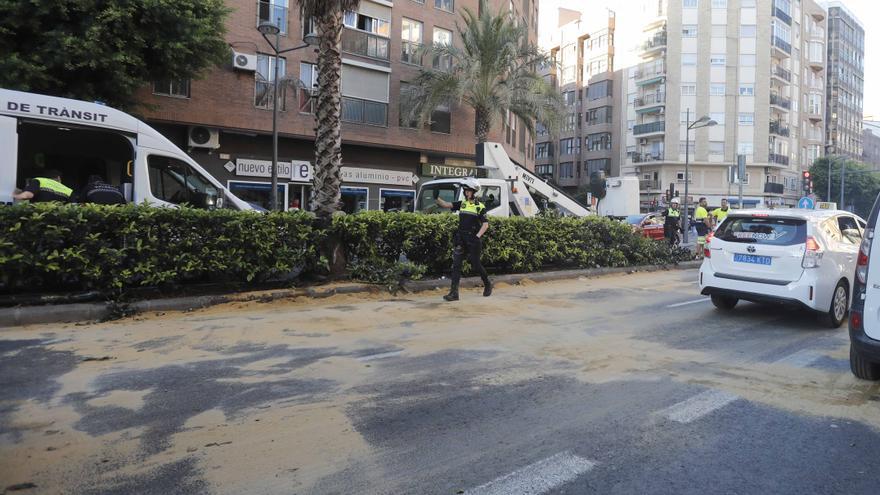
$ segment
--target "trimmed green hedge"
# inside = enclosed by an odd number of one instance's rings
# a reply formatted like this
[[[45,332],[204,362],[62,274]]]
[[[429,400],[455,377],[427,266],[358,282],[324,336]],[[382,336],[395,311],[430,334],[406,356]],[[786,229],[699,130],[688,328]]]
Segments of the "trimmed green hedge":
[[[196,282],[256,282],[322,272],[326,265],[320,249],[328,234],[342,242],[353,278],[380,283],[392,283],[400,279],[447,273],[451,266],[452,236],[457,224],[456,216],[371,212],[335,217],[328,231],[317,227],[311,214],[301,212],[263,214],[222,210],[166,209],[141,206],[109,207],[76,205],[26,204],[0,207],[0,292],[9,293],[95,289],[115,293],[134,287],[170,287]],[[527,272],[545,268],[569,268],[674,263],[687,258],[687,253],[634,234],[628,225],[599,218],[518,218],[492,219],[484,243],[483,263],[494,272]]]

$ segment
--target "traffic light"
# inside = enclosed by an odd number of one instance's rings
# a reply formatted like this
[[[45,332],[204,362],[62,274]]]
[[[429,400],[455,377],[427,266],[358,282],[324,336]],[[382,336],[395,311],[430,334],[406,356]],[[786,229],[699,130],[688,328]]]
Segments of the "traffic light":
[[[811,175],[809,171],[802,171],[802,186],[804,194],[807,195],[811,194],[813,186],[812,181]]]

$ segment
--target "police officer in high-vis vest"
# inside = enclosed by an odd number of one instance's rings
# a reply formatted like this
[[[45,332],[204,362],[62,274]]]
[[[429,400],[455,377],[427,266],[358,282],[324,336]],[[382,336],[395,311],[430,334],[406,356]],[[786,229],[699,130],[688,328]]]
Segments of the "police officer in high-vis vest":
[[[670,205],[665,212],[664,233],[665,237],[671,245],[676,245],[676,235],[681,228],[680,222],[681,220],[681,216],[680,203],[678,198],[674,198],[670,201]]]
[[[34,203],[39,202],[48,202],[52,201],[67,202],[70,200],[73,190],[62,183],[61,174],[56,170],[45,170],[44,176],[28,179],[25,189],[12,195],[15,200],[29,200]]]
[[[489,224],[485,214],[487,207],[475,196],[479,192],[480,186],[477,180],[471,177],[464,179],[462,187],[464,191],[465,200],[450,203],[437,197],[436,203],[443,208],[448,208],[459,212],[459,225],[453,240],[453,263],[451,281],[451,291],[443,298],[448,301],[455,301],[459,299],[459,284],[463,259],[467,256],[472,268],[479,272],[484,285],[483,295],[487,297],[492,294],[492,285],[487,273],[480,260],[481,250],[481,238],[488,229]]]

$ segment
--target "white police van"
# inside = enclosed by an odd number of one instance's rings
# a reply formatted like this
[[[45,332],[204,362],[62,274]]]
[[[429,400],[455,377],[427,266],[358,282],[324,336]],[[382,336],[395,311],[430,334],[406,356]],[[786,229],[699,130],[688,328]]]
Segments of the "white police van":
[[[223,207],[242,210],[253,210],[251,206],[233,195],[183,151],[157,131],[129,114],[100,104],[4,89],[0,89],[0,204],[12,204],[14,189],[21,189],[28,178],[41,176],[42,171],[52,169],[61,171],[63,184],[76,190],[84,187],[90,175],[99,175],[107,182],[120,188],[128,201],[159,206],[176,207],[183,204],[206,209]]]

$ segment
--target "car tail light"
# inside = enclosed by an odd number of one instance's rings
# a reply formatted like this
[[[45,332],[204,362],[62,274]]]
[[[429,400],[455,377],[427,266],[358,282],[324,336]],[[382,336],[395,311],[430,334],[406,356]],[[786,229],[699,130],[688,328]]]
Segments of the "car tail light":
[[[707,247],[708,248],[704,248],[704,257],[707,258],[711,258],[711,252],[709,248]]]
[[[864,236],[859,249],[857,262],[856,275],[859,283],[863,285],[867,284],[867,275],[869,258],[872,245],[873,229],[867,229]]]
[[[851,329],[856,330],[861,330],[863,323],[863,316],[861,311],[851,310],[850,315],[849,325]]]
[[[806,240],[804,257],[802,263],[802,268],[814,268],[819,267],[823,253],[821,247],[814,237],[810,236]]]

